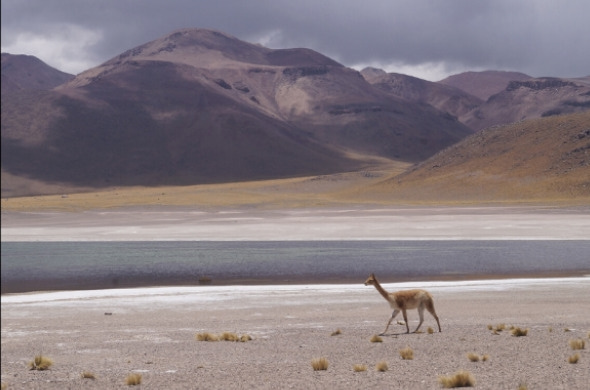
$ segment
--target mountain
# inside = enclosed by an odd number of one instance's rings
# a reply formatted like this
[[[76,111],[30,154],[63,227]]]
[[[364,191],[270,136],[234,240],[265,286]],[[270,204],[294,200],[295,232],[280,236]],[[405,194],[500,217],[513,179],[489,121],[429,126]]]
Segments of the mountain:
[[[36,183],[91,188],[134,185],[179,185],[230,182],[323,174],[361,169],[380,160],[420,161],[472,133],[455,119],[430,106],[418,105],[374,88],[358,73],[321,54],[308,49],[290,49],[274,50],[245,42],[221,32],[202,29],[184,29],[127,51],[99,66],[81,73],[71,80],[49,91],[15,91],[3,95],[2,114],[2,197],[38,193],[40,187],[35,184],[14,186],[6,178],[24,178]]]
[[[431,82],[400,74],[388,73],[378,69],[367,68],[361,72],[367,81],[384,92],[418,103],[428,104],[454,117],[473,130],[477,131],[493,126],[502,125],[522,120],[576,112],[590,109],[590,76],[573,79],[551,78],[533,78],[522,73],[489,71],[483,72],[469,72],[449,77],[441,82]],[[477,93],[482,99],[470,94]]]
[[[450,76],[438,82],[438,83],[460,89],[471,95],[475,96],[484,101],[485,101],[491,96],[504,90],[511,81],[525,81],[533,77],[519,72],[497,71],[487,71],[476,72],[470,71]]]
[[[439,83],[432,82],[406,75],[394,73],[387,73],[383,70],[372,68],[365,68],[361,72],[364,78],[375,87],[383,91],[413,102],[429,104],[441,111],[446,112],[456,117],[460,117],[464,115],[483,104],[483,100],[460,89]]]
[[[574,79],[548,78],[536,78],[523,81],[510,81],[504,90],[492,96],[482,105],[459,118],[464,124],[477,131],[491,126],[500,125],[535,118],[576,112],[590,109],[590,77]]]
[[[12,55],[8,53],[1,53],[1,84],[2,93],[6,92],[22,90],[49,90],[74,78],[71,74],[65,73],[51,67],[34,56],[24,55]]]
[[[470,136],[401,174],[364,189],[366,196],[370,198],[389,199],[417,202],[479,202],[536,200],[547,201],[582,198],[588,199],[590,193],[590,110],[578,113],[534,119],[487,129]]]

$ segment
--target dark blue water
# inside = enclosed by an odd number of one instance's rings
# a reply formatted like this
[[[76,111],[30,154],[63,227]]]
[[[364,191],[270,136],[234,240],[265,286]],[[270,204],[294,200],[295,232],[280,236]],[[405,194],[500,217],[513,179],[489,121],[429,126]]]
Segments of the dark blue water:
[[[517,276],[581,275],[590,273],[590,241],[314,241],[248,242],[1,242],[1,271],[2,293],[47,290],[84,289],[183,284],[196,285],[203,276],[212,278],[212,284],[236,284],[255,283],[266,284],[339,282],[362,283],[370,272],[374,272],[383,280],[392,281]]]

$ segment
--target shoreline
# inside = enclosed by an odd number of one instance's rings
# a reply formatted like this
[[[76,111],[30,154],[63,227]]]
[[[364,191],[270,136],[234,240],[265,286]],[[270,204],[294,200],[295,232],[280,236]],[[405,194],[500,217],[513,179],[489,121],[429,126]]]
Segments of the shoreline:
[[[207,288],[224,288],[257,287],[264,288],[274,286],[307,286],[311,287],[325,285],[361,285],[364,281],[357,278],[349,278],[337,276],[332,278],[320,277],[312,279],[300,277],[296,278],[280,279],[278,283],[276,278],[241,279],[228,279],[218,278],[210,281],[189,283],[185,281],[180,281],[167,283],[133,282],[118,283],[116,284],[103,282],[80,284],[75,283],[44,281],[18,281],[14,286],[9,282],[3,282],[0,296],[4,297],[13,295],[26,294],[38,294],[55,292],[78,291],[104,291],[124,289],[128,290],[150,288],[173,288],[177,287],[186,288],[200,287]],[[528,280],[572,279],[588,277],[590,273],[590,269],[577,271],[554,271],[531,273],[524,272],[520,273],[504,274],[491,273],[483,274],[459,274],[431,276],[395,277],[385,277],[389,284],[405,283],[464,282],[506,281],[527,279]]]

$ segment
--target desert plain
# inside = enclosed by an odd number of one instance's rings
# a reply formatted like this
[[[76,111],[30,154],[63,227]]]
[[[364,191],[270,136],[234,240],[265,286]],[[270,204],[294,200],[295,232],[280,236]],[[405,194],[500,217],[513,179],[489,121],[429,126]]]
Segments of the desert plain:
[[[590,276],[573,274],[569,277],[502,279],[392,283],[380,281],[388,291],[423,287],[432,293],[443,332],[439,333],[434,320],[427,311],[420,332],[407,334],[400,314],[379,343],[370,340],[383,330],[391,312],[388,304],[372,286],[363,286],[364,279],[355,284],[324,284],[318,279],[305,285],[223,286],[187,286],[79,291],[57,291],[2,295],[2,384],[9,389],[106,389],[129,388],[126,379],[132,373],[141,375],[140,389],[275,389],[279,388],[316,389],[442,389],[439,379],[463,370],[473,375],[476,389],[586,389],[590,380]],[[504,207],[369,207],[278,209],[269,210],[243,208],[210,210],[150,207],[70,211],[2,212],[2,241],[55,240],[168,240],[387,239],[587,239],[590,235],[590,220],[587,206],[576,205],[556,207],[519,205]],[[207,333],[218,336],[225,332],[252,337],[249,341],[198,341],[197,335]],[[38,354],[50,358],[54,364],[46,371],[29,370],[28,365]],[[313,370],[312,360],[324,357],[329,362],[326,370]],[[408,322],[412,332],[419,322],[416,309],[408,312]],[[400,349],[412,348],[413,360],[402,359]],[[512,336],[511,327],[527,330],[526,336]],[[583,340],[584,349],[573,350],[570,341]],[[477,355],[479,362],[470,361],[468,354]],[[375,368],[384,363],[388,367],[382,372]],[[364,366],[365,371],[355,371],[354,366]],[[578,354],[577,364],[568,360]]]

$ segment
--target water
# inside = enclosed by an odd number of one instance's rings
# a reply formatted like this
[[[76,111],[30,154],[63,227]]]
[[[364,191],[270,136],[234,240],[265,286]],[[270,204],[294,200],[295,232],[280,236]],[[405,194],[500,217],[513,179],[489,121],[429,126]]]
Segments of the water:
[[[62,290],[108,288],[140,286],[195,285],[205,276],[212,278],[212,284],[271,284],[339,282],[362,283],[370,272],[374,272],[383,280],[394,281],[506,276],[579,275],[590,274],[590,241],[583,240],[549,241],[340,241],[186,242],[1,242],[1,271],[2,293],[44,290]]]

